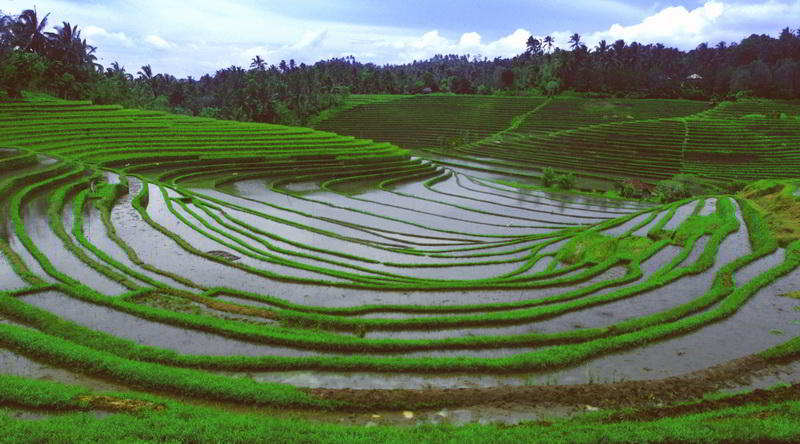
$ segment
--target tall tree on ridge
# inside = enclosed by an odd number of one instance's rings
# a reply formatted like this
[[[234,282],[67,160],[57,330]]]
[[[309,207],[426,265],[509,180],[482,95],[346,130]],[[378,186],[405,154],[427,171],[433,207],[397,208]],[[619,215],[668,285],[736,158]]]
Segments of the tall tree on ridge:
[[[26,51],[35,52],[43,55],[47,45],[47,39],[43,31],[47,24],[49,13],[39,21],[36,9],[27,9],[20,14],[14,28],[15,45]]]
[[[264,59],[259,56],[261,55],[256,55],[252,60],[250,66],[251,69],[256,69],[262,71],[266,70],[266,63]]]
[[[578,33],[574,33],[570,38],[571,49],[574,50],[578,49],[581,45],[581,37]]]
[[[543,40],[544,46],[548,53],[550,53],[554,45],[554,38],[548,35],[543,38]]]

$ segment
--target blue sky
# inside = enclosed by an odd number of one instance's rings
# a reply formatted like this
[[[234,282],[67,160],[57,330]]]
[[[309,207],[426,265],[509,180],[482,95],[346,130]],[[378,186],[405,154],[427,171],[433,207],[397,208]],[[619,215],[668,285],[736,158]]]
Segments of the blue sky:
[[[438,53],[509,57],[522,52],[528,35],[552,35],[560,46],[566,46],[570,33],[579,32],[590,47],[602,38],[612,42],[618,38],[645,43],[660,42],[687,50],[702,42],[735,41],[753,33],[777,35],[784,26],[800,27],[800,0],[676,0],[658,1],[636,0],[574,0],[568,1],[500,0],[295,0],[287,1],[229,0],[34,0],[39,13],[51,12],[50,26],[65,20],[78,25],[89,42],[99,47],[100,62],[107,65],[116,60],[134,73],[144,64],[150,63],[156,72],[168,72],[180,77],[188,75],[198,76],[231,65],[247,66],[256,54],[275,65],[283,58],[309,63],[322,59],[352,55],[361,61],[379,63],[402,63],[429,57]],[[34,5],[29,0],[0,0],[0,11],[14,14]]]

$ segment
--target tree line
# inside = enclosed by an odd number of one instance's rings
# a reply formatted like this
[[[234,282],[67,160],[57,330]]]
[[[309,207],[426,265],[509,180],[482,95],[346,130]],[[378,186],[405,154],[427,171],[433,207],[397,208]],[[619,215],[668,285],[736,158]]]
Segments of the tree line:
[[[155,73],[150,65],[139,67],[134,74],[116,62],[105,68],[97,63],[95,48],[82,39],[80,28],[65,21],[46,32],[49,14],[42,17],[34,10],[25,10],[19,15],[0,14],[0,96],[18,97],[23,89],[41,90],[64,98],[92,100],[96,103],[162,110],[185,114],[255,122],[303,124],[322,111],[341,106],[348,94],[415,94],[420,93],[552,95],[570,91],[589,95],[609,97],[684,98],[703,100],[721,100],[747,96],[793,99],[800,98],[800,30],[783,29],[777,38],[766,35],[752,35],[737,43],[701,44],[691,51],[683,51],[663,45],[601,41],[590,49],[576,32],[568,40],[569,50],[561,49],[552,37],[529,38],[524,52],[512,58],[496,58],[462,55],[438,55],[426,60],[397,65],[380,65],[358,62],[352,56],[321,61],[308,65],[291,60],[269,65],[261,56],[254,57],[248,67],[231,66],[197,78],[178,78],[167,73]]]

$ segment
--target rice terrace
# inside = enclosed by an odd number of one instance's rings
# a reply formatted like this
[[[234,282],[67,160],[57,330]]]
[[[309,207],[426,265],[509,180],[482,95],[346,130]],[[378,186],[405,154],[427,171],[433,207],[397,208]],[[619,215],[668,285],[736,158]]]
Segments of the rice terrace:
[[[575,33],[567,50],[530,36],[520,56],[493,60],[435,56],[428,61],[380,66],[348,58],[301,65],[269,66],[257,55],[248,70],[234,66],[201,79],[154,75],[147,64],[135,79],[118,64],[104,70],[77,29],[66,22],[53,33],[41,33],[47,16],[29,9],[0,21],[0,235],[0,442],[799,442],[800,438],[800,34],[787,28],[779,38],[753,35],[738,45],[681,50],[633,43],[587,49]],[[742,62],[737,54],[755,43],[786,53]],[[719,52],[716,68],[689,77],[704,51]],[[606,61],[627,56],[636,44],[636,65]],[[644,62],[670,53],[675,65]],[[651,75],[643,85],[613,80],[643,76]],[[757,61],[772,74],[764,81]]]

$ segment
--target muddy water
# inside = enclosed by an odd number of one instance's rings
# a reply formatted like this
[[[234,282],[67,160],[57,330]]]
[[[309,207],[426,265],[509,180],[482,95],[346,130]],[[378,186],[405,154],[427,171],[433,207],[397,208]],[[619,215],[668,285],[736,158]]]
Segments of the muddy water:
[[[543,331],[542,324],[548,321],[538,321],[536,322],[528,322],[521,325],[494,327],[479,327],[448,329],[414,330],[400,331],[370,331],[366,333],[366,338],[382,339],[386,338],[403,339],[436,339],[473,336],[500,336],[524,334]],[[568,290],[557,288],[555,294],[587,287],[594,284],[622,277],[626,272],[625,267],[613,267],[604,273],[582,283],[570,286]],[[572,326],[567,330],[579,327]],[[600,290],[604,293],[610,290]],[[622,288],[620,286],[611,288]]]
[[[717,271],[729,262],[717,260],[711,268],[699,274],[685,276],[661,287],[620,300],[593,306],[585,310],[569,313],[538,323],[536,327],[545,332],[556,332],[579,328],[597,328],[604,327],[624,321],[658,313],[691,301],[702,296],[710,289]],[[680,251],[679,247],[670,246],[665,253],[657,255],[643,265],[643,272],[647,275],[668,264]],[[720,248],[729,248],[747,250],[746,232],[743,236],[729,236],[722,244]],[[696,245],[690,257],[683,262],[684,266],[693,264],[704,249],[705,242]],[[645,272],[645,266],[651,269]]]
[[[800,303],[795,299],[777,296],[800,287],[800,270],[795,270],[792,274],[785,276],[756,294],[733,316],[685,335],[664,340],[631,350],[599,357],[566,369],[544,372],[504,375],[441,374],[435,375],[371,373],[367,372],[348,373],[326,372],[266,372],[239,374],[260,381],[284,382],[299,386],[337,388],[391,388],[423,389],[427,387],[452,388],[487,387],[503,385],[599,383],[632,380],[656,379],[688,373],[755,353],[784,342],[800,334],[800,313],[795,309]],[[794,382],[800,379],[797,365],[791,365],[781,376],[782,380]],[[768,378],[764,384],[772,383]]]
[[[468,190],[474,193],[478,198],[513,205],[525,205],[532,204],[552,211],[567,212],[571,210],[578,210],[601,217],[619,217],[634,210],[624,206],[612,205],[607,201],[598,199],[598,202],[585,201],[580,204],[569,204],[559,200],[551,199],[549,193],[537,192],[520,188],[515,194],[495,188],[490,187],[485,184],[462,175],[456,175],[456,181],[460,190]],[[432,187],[436,190],[446,192],[459,192],[452,184],[448,182],[448,187],[443,189],[437,184]]]
[[[372,216],[388,217],[393,219],[402,221],[406,226],[405,231],[409,230],[411,226],[423,226],[438,231],[453,231],[474,235],[512,237],[548,232],[544,227],[569,225],[567,221],[548,221],[543,218],[539,221],[522,220],[477,213],[437,203],[414,200],[412,209],[406,207],[402,208],[386,205],[378,205],[371,201],[364,201],[352,199],[333,193],[321,193],[313,195],[313,201],[332,205],[337,208],[345,208],[353,210],[349,215],[342,215],[344,220],[350,221],[364,225],[368,222],[362,214],[366,213]]]
[[[151,321],[105,307],[77,300],[56,292],[45,292],[22,297],[19,299],[91,329],[105,332],[115,336],[135,341],[139,344],[173,350],[184,354],[222,356],[265,356],[269,355],[303,357],[326,354],[335,355],[352,355],[353,353],[321,352],[296,348],[253,343],[229,338],[222,336]],[[446,350],[424,351],[410,353],[404,352],[403,356],[421,357],[425,356],[448,357],[462,356],[485,357],[501,357],[531,351],[531,348],[499,348],[482,350]],[[283,330],[277,327],[265,325],[264,329]]]
[[[12,234],[9,239],[9,245],[14,252],[21,258],[31,272],[39,277],[43,280],[49,282],[56,282],[56,280],[47,274],[41,267],[38,262],[27,249],[16,234]]]
[[[634,217],[628,221],[611,228],[602,231],[602,234],[609,236],[619,237],[631,230],[651,216],[651,213],[644,213],[635,217]]]
[[[667,216],[669,210],[664,210],[657,215],[652,221],[636,231],[631,235],[642,237],[647,237],[648,232],[659,223],[663,218]]]
[[[320,354],[316,352],[246,342],[204,332],[176,327],[166,324],[150,321],[122,312],[105,307],[77,300],[56,292],[45,292],[19,298],[26,302],[91,329],[105,332],[115,336],[135,341],[139,344],[169,349],[185,354],[227,356],[241,355],[248,356],[281,355],[290,356],[311,356]]]
[[[664,227],[665,230],[674,230],[680,226],[692,213],[697,205],[697,201],[693,201],[678,207],[678,208],[672,218]]]
[[[721,392],[735,392],[743,390],[767,389],[778,384],[795,384],[800,382],[800,361],[795,361],[785,364],[776,364],[747,376],[743,380],[728,384],[728,388],[721,390]]]
[[[500,406],[496,405],[480,405],[462,408],[414,411],[411,418],[406,417],[403,411],[375,411],[367,413],[329,413],[325,412],[299,413],[294,414],[296,418],[309,421],[313,423],[336,423],[342,425],[347,425],[373,427],[380,425],[385,425],[397,427],[417,427],[427,424],[449,424],[455,426],[460,426],[468,424],[494,424],[515,425],[525,422],[541,420],[551,420],[556,418],[577,416],[586,412],[585,406],[580,406],[565,404],[544,404],[536,406],[532,406],[513,403],[505,403]],[[293,413],[279,415],[285,417]]]
[[[155,185],[150,185],[149,196],[149,201],[147,209],[148,215],[158,224],[187,242],[193,247],[202,251],[212,251],[216,250],[229,251],[228,247],[206,236],[182,222],[169,210],[159,189]],[[237,263],[268,271],[289,277],[313,279],[323,279],[331,281],[346,282],[346,280],[334,277],[267,262],[246,256],[242,256]],[[196,227],[208,232],[208,230],[195,221]],[[177,213],[186,216],[179,207],[175,208]],[[230,268],[223,264],[216,263],[219,268]],[[204,259],[191,253],[189,257],[196,257],[200,260]],[[173,240],[172,244],[177,246]]]
[[[49,225],[47,213],[49,195],[39,195],[29,201],[23,208],[22,216],[27,234],[36,246],[48,259],[57,270],[90,287],[102,293],[110,295],[117,295],[127,291],[123,286],[109,279],[84,263],[67,251],[62,240],[56,236]]]
[[[81,386],[94,390],[103,391],[121,391],[127,389],[122,385],[117,384],[108,381],[84,375],[42,363],[8,350],[0,348],[0,373],[4,374],[24,377],[34,379],[40,379]]]
[[[144,269],[131,261],[123,249],[118,245],[109,237],[98,210],[91,206],[84,211],[83,219],[83,230],[85,238],[96,247],[120,263],[126,266],[130,269],[145,276],[174,288],[186,291],[192,291],[193,289],[167,277]],[[128,195],[123,198],[123,202],[118,202],[118,205],[124,205],[126,198],[128,204],[132,197]]]
[[[154,229],[146,222],[142,220],[136,210],[128,206],[116,205],[112,211],[112,220],[119,236],[136,251],[137,255],[145,262],[165,271],[171,272],[188,279],[197,284],[209,287],[220,286],[226,286],[240,290],[260,293],[265,291],[280,290],[278,282],[240,270],[188,253],[177,245],[173,240]],[[279,285],[292,286],[286,282]]]
[[[410,244],[400,240],[398,235],[391,235],[395,239],[399,239],[394,243],[388,243],[386,238],[380,238],[367,231],[359,231],[332,224],[323,227],[331,232],[348,237],[343,239],[328,235],[271,221],[265,218],[232,209],[225,209],[226,217],[232,221],[240,221],[248,224],[260,230],[300,243],[300,246],[273,239],[254,233],[257,239],[262,239],[280,248],[290,251],[303,252],[320,257],[358,265],[365,265],[365,261],[357,261],[330,254],[303,248],[306,245],[333,251],[342,252],[359,257],[377,260],[386,263],[410,263],[415,264],[452,263],[462,263],[465,259],[457,258],[442,258],[408,254],[402,251],[393,251],[392,248],[404,248]],[[508,251],[521,248],[521,245],[496,247],[497,254],[506,253],[506,258],[523,257],[528,253],[524,251],[509,254]],[[418,245],[416,250],[431,251],[430,247],[422,250]],[[328,223],[316,222],[317,226]],[[389,272],[389,268],[378,268]],[[477,250],[470,253],[481,252],[485,250]]]
[[[566,205],[583,205],[589,208],[595,207],[595,209],[600,208],[626,209],[639,210],[652,207],[650,203],[634,201],[604,198],[600,196],[589,196],[565,193],[539,191],[522,189],[498,183],[483,179],[470,176],[469,179],[474,183],[498,191],[504,192],[513,196],[520,194],[540,196],[553,200],[561,201]]]
[[[285,373],[267,372],[251,374],[256,380],[285,381],[298,385],[314,387],[387,388],[464,387],[489,387],[499,385],[522,385],[534,383],[556,383],[565,384],[650,379],[677,375],[702,369],[772,347],[800,334],[800,315],[796,309],[800,304],[794,299],[777,296],[800,288],[800,268],[779,279],[753,296],[736,314],[722,321],[711,324],[691,333],[650,344],[638,349],[599,357],[570,368],[555,371],[510,375],[407,375],[374,373],[296,372]],[[796,380],[800,375],[793,373],[783,379]],[[746,232],[744,238],[730,242],[740,243],[746,240]],[[745,281],[739,276],[737,285]],[[758,268],[767,266],[765,261]],[[755,267],[751,274],[758,272]]]
[[[8,259],[2,254],[0,254],[0,291],[20,289],[28,286],[28,284],[14,272]]]
[[[327,262],[271,251],[271,254],[283,259],[299,263],[368,276],[375,277],[382,277],[377,271],[418,278],[445,279],[465,279],[464,269],[458,266],[439,268],[413,268],[397,267],[385,264],[371,264],[364,261],[358,261],[333,255],[326,255],[313,251],[306,250],[305,254],[325,257],[337,262],[367,269],[372,272],[357,269],[345,266],[334,265]],[[498,276],[513,271],[522,265],[522,261],[530,253],[524,252],[514,253],[519,260],[508,264],[494,264],[472,265],[468,275],[470,279],[479,279]],[[214,220],[205,219],[210,223],[225,233],[228,238],[241,240],[255,249],[266,250],[265,246],[258,243],[256,239],[293,251],[304,252],[299,248],[279,241],[267,240],[257,235],[250,239],[241,234],[217,225]],[[385,250],[380,250],[381,257],[387,259],[394,259],[401,263],[459,263],[454,261],[436,261],[429,258],[422,258],[427,260],[417,260],[418,256],[394,254]],[[340,242],[341,244],[336,250],[354,254],[360,249],[363,255],[369,247],[350,243]],[[329,240],[338,241],[334,238],[328,237]],[[372,256],[363,256],[372,260]]]
[[[480,212],[482,218],[486,217],[487,213],[514,220],[516,225],[535,223],[553,224],[558,223],[587,224],[601,221],[614,216],[574,209],[557,211],[553,208],[535,204],[520,205],[502,204],[496,201],[488,201],[484,195],[458,187],[453,177],[444,182],[440,182],[430,189],[421,183],[405,184],[397,187],[391,192],[370,192],[370,201],[412,205],[413,208],[430,206],[432,210],[441,206],[448,207],[457,206],[469,211]],[[447,188],[448,181],[452,181],[454,187]],[[447,192],[442,188],[452,190]]]
[[[470,289],[458,290],[433,290],[429,291],[405,290],[355,289],[284,283],[276,281],[269,289],[268,293],[277,297],[307,306],[344,307],[367,305],[437,305],[441,306],[454,305],[466,305],[521,301],[536,299],[561,293],[574,286],[553,287],[474,290]],[[231,298],[230,301],[247,305],[257,305],[257,303],[243,299]],[[579,270],[572,273],[577,274],[585,270]]]
[[[737,285],[751,280],[765,271],[782,263],[785,256],[785,249],[779,248],[774,252],[766,256],[762,257],[740,269],[734,274],[734,279]]]
[[[417,195],[415,190],[419,190],[419,197],[426,198],[500,214],[509,214],[519,218],[542,219],[549,220],[549,216],[555,216],[558,222],[562,216],[565,222],[574,217],[573,223],[584,224],[621,216],[628,212],[609,213],[604,209],[599,211],[576,205],[572,206],[562,202],[552,201],[544,197],[527,199],[523,198],[510,199],[504,196],[495,194],[487,194],[469,187],[462,186],[469,181],[454,177],[442,182],[437,183],[429,187],[424,187],[426,193],[422,194],[421,186],[396,189],[398,193]]]
[[[549,231],[544,229],[518,228],[514,234],[506,227],[508,220],[497,221],[498,226],[487,225],[487,222],[462,221],[418,213],[411,210],[395,208],[385,205],[377,210],[375,204],[352,199],[342,195],[330,192],[316,193],[303,198],[276,193],[264,187],[262,183],[250,184],[251,181],[236,182],[237,193],[242,199],[231,201],[251,207],[272,204],[292,210],[324,217],[328,220],[342,221],[362,227],[378,227],[382,230],[400,233],[407,233],[419,236],[465,239],[478,241],[485,240],[485,235],[495,235],[508,236],[530,234]]]
[[[707,216],[712,214],[716,211],[717,199],[712,198],[706,200],[704,206],[700,212],[699,211],[698,215],[703,216]]]
[[[144,298],[135,298],[131,302],[152,307],[192,314],[201,314],[227,320],[247,322],[247,323],[265,325],[278,325],[277,321],[262,317],[228,312],[211,308],[201,303],[184,300],[179,303],[170,300],[164,301],[159,298],[146,297]]]
[[[247,188],[241,197],[212,190],[202,189],[192,189],[198,195],[207,195],[246,208],[306,226],[320,229],[373,243],[382,244],[408,235],[410,245],[438,245],[464,244],[502,240],[495,238],[489,238],[462,233],[447,233],[392,220],[319,204],[309,201],[291,197],[288,202],[280,202],[284,209],[271,207],[264,198],[278,194],[267,190],[262,185],[254,191]],[[270,231],[276,230],[276,234],[293,239],[285,234],[280,227],[269,227]],[[399,247],[406,246],[404,241],[400,241]],[[239,181],[237,187],[245,185]],[[255,198],[247,193],[255,194]],[[305,215],[316,215],[311,217]]]
[[[258,240],[233,231],[219,224],[196,207],[189,206],[190,210],[195,211],[196,217],[183,210],[180,206],[174,206],[173,211],[195,225],[199,230],[182,230],[180,234],[182,238],[197,248],[207,251],[211,248],[230,252],[240,257],[236,263],[248,265],[254,268],[269,270],[290,277],[313,279],[322,279],[326,274],[310,272],[290,266],[281,266],[273,263],[274,260],[285,260],[299,267],[305,265],[320,267],[329,270],[355,274],[372,277],[380,277],[380,274],[355,269],[350,267],[298,256],[271,251]],[[216,247],[203,243],[212,240],[200,231],[242,249],[242,251],[237,251],[220,243],[216,243]],[[203,226],[200,221],[205,221],[222,233],[217,232]],[[328,280],[344,281],[332,276]],[[346,260],[340,260],[336,262],[346,262]],[[353,265],[365,265],[363,263]]]

